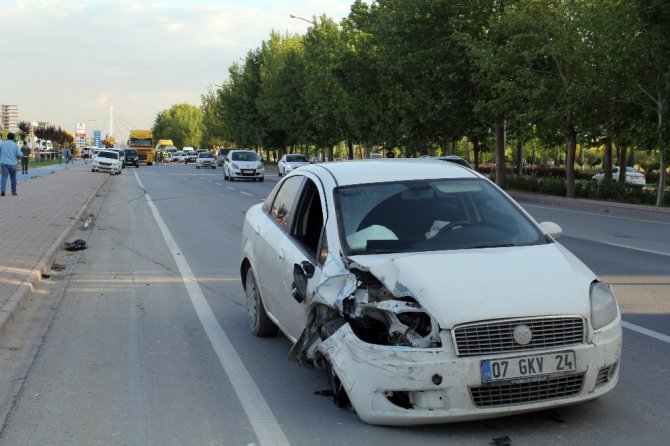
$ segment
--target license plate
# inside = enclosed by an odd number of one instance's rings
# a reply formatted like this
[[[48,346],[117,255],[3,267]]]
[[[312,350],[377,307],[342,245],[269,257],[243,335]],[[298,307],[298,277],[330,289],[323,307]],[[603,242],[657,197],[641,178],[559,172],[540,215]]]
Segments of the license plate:
[[[241,170],[242,174],[247,175],[252,175],[256,172],[253,170]]]
[[[481,374],[483,383],[493,383],[503,381],[510,381],[513,383],[519,383],[537,381],[541,381],[552,375],[575,372],[577,368],[574,351],[566,351],[555,353],[488,360],[481,361]]]

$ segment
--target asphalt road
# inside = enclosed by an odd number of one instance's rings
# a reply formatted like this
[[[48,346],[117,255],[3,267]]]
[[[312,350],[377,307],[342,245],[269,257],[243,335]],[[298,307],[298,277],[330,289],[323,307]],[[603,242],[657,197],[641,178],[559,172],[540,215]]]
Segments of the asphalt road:
[[[494,438],[509,436],[513,445],[599,445],[666,444],[670,434],[666,416],[670,409],[670,343],[662,337],[670,335],[670,235],[668,224],[617,218],[532,205],[526,208],[540,220],[553,220],[564,228],[563,244],[614,285],[628,325],[652,330],[651,335],[625,329],[621,384],[607,396],[583,405],[487,421],[406,428],[372,427],[317,393],[328,387],[324,372],[302,368],[285,360],[291,343],[283,336],[267,339],[253,338],[248,329],[239,272],[239,249],[244,213],[249,206],[263,200],[277,179],[269,176],[264,183],[223,181],[221,169],[207,170],[181,165],[132,168],[111,180],[109,192],[96,203],[97,219],[91,231],[82,234],[90,249],[61,257],[63,272],[44,292],[54,293],[54,315],[22,390],[0,436],[1,445],[151,445],[281,445],[340,445],[359,444],[378,445],[437,444],[490,445]]]

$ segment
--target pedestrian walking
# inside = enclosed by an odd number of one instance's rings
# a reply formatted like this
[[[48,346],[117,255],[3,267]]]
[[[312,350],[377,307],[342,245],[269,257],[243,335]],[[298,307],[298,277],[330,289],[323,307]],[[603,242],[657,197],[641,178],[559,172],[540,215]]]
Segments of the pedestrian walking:
[[[63,151],[62,148],[59,148],[57,151],[57,156],[59,164],[59,166],[62,162],[63,155]]]
[[[66,165],[71,161],[72,157],[72,153],[70,148],[68,146],[65,150],[65,161]]]
[[[16,186],[17,182],[16,178],[18,159],[22,157],[22,154],[17,143],[14,141],[15,137],[14,133],[7,133],[7,139],[0,144],[0,164],[2,172],[0,182],[0,196],[5,196],[7,177],[10,177],[12,195],[17,195]]]
[[[22,155],[21,158],[22,170],[22,174],[28,174],[28,169],[29,157],[31,153],[31,150],[27,144],[25,140],[24,140],[22,145],[20,149]]]
[[[42,161],[41,160],[41,155],[39,145],[35,147],[34,152],[34,158],[36,162]]]

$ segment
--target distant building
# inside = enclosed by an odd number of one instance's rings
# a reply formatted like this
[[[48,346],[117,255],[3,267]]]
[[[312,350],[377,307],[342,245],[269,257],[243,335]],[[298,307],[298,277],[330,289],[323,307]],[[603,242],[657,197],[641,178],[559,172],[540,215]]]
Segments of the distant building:
[[[18,105],[0,105],[0,119],[2,130],[16,133],[19,129],[18,126],[19,122],[19,118]]]

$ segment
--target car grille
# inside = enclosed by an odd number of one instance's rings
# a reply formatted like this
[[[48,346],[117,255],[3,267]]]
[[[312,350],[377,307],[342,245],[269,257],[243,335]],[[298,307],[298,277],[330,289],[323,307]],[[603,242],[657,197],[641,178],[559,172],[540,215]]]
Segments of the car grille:
[[[569,397],[574,396],[580,393],[583,386],[584,374],[555,378],[539,382],[522,383],[475,387],[470,388],[470,393],[474,404],[478,407],[497,407],[544,401]]]
[[[565,317],[544,317],[538,318],[499,320],[458,326],[452,331],[457,354],[461,356],[471,356],[512,352],[555,347],[578,344],[584,342],[584,319],[578,316],[569,316]],[[518,344],[514,339],[514,328],[520,325],[525,325],[532,331],[533,335],[531,341],[525,345]]]

